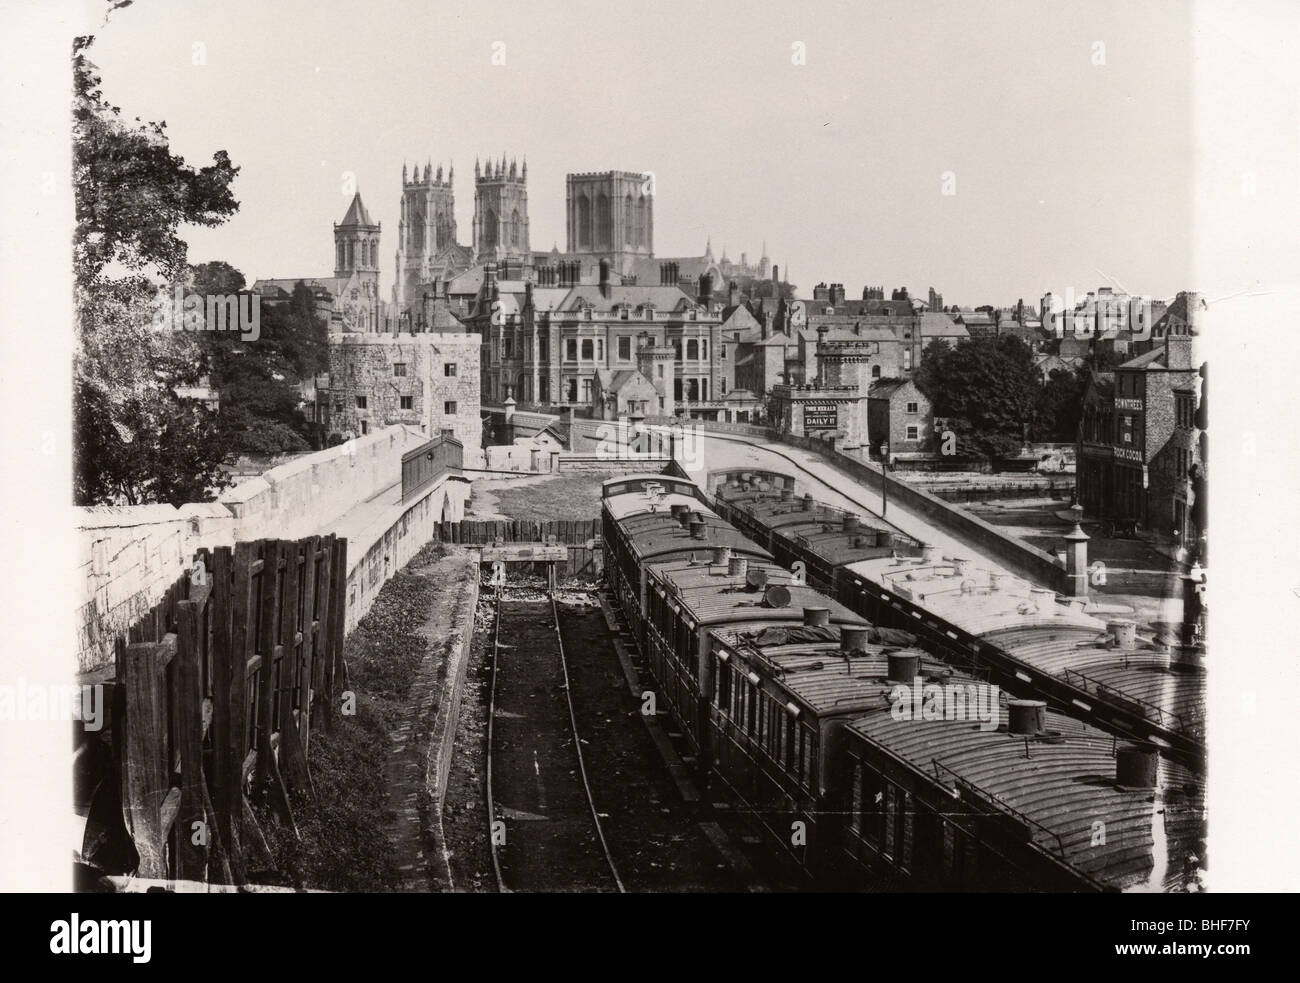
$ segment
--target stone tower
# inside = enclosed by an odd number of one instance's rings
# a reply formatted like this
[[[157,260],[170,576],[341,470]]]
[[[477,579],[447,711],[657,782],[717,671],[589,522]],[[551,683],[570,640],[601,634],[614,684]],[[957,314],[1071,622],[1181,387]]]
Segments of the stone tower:
[[[616,273],[631,273],[633,260],[638,257],[653,257],[653,211],[654,195],[653,176],[648,173],[611,171],[566,175],[567,247],[569,252],[597,259],[608,259]]]
[[[655,345],[654,340],[650,339],[638,347],[636,354],[638,370],[655,385],[660,393],[664,404],[659,408],[651,408],[651,415],[673,416],[675,412],[675,388],[674,384],[677,354],[676,349],[668,345]]]
[[[450,168],[444,181],[441,163],[435,171],[429,161],[422,170],[418,165],[408,173],[407,165],[403,165],[401,212],[399,227],[395,297],[399,311],[420,303],[420,285],[430,278],[430,262],[443,250],[456,243],[456,227],[453,184],[454,168]]]
[[[507,259],[526,261],[530,256],[527,198],[527,165],[525,160],[521,169],[514,160],[507,165],[504,155],[498,162],[489,160],[483,169],[477,160],[475,166],[475,210],[473,224],[474,263],[479,264]]]
[[[369,296],[378,297],[380,225],[372,221],[358,192],[354,196],[342,222],[334,224],[334,235],[336,259],[334,277],[348,279],[357,273]]]

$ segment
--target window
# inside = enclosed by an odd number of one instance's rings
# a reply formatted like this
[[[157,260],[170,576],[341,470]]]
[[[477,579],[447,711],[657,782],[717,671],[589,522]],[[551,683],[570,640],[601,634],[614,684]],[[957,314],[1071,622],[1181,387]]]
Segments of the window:
[[[630,361],[631,357],[631,337],[620,337],[618,340],[618,357],[620,361]]]
[[[354,363],[350,363],[348,367],[348,373],[350,379],[355,379],[356,375],[356,367]]]
[[[513,358],[513,339],[510,335],[504,338],[504,354],[506,358]]]
[[[908,425],[906,428],[906,439],[910,441],[915,441],[919,439],[919,427],[916,425]]]
[[[538,357],[540,361],[549,361],[549,339],[547,335],[538,335]]]
[[[366,420],[361,420],[361,431],[363,435],[368,434],[368,424]]]
[[[909,414],[915,414],[919,412],[918,401],[909,401],[906,405],[906,412]]]
[[[356,407],[359,409],[366,409],[368,397],[363,395],[359,395],[355,397],[356,401]]]
[[[658,378],[662,379],[664,376],[664,366],[660,363],[657,367],[657,372]],[[662,405],[662,399],[661,402]]]
[[[407,363],[400,362],[396,362],[392,365],[394,377],[403,377],[407,376]]]
[[[584,339],[581,343],[581,356],[583,360],[591,360],[594,356],[593,340],[589,339]]]
[[[566,339],[565,357],[567,361],[576,361],[578,357],[577,339]]]
[[[582,401],[585,403],[591,403],[592,380],[588,379],[582,379]]]
[[[701,340],[701,359],[706,360],[708,359],[708,343],[707,339]]]
[[[457,401],[444,401],[444,415],[455,415],[457,412]]]
[[[596,359],[599,361],[604,361],[605,356],[604,347],[604,339],[596,339]]]
[[[444,377],[457,377],[457,367],[456,363],[444,363]]]
[[[903,349],[903,366],[904,370],[910,370],[912,367],[912,352],[910,348]]]
[[[573,377],[569,377],[565,382],[566,401],[570,403],[577,403],[577,379]]]
[[[400,397],[400,409],[407,410],[413,409],[413,396],[405,395]]]
[[[699,346],[697,341],[692,339],[687,342],[686,357],[689,360],[698,360],[699,356]]]
[[[881,366],[878,364],[871,366],[871,379],[879,379],[881,376]]]
[[[727,386],[725,378],[719,380],[720,390],[720,395],[725,395],[727,391]]]
[[[724,361],[727,357],[727,346],[725,343],[721,345],[720,354],[720,358]]]

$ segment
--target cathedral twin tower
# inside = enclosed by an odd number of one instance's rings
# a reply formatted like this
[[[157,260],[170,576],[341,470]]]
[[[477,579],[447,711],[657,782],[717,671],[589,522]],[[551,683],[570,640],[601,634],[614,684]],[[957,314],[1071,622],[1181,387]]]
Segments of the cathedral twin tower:
[[[526,164],[503,158],[475,164],[475,203],[471,248],[458,243],[454,204],[454,168],[433,167],[431,163],[410,170],[404,165],[394,301],[402,311],[419,302],[429,283],[448,280],[470,268],[490,262],[528,267],[554,262],[555,252],[534,254],[530,245]],[[607,258],[616,272],[630,273],[634,259],[653,256],[653,187],[648,173],[611,171],[568,175],[566,182],[567,226],[567,258],[594,263]],[[337,230],[348,235],[347,220]]]

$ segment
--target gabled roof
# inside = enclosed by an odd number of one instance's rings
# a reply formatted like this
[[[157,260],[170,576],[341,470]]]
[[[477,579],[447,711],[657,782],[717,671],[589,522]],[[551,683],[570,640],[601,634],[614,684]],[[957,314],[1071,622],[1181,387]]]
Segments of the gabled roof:
[[[1148,369],[1157,370],[1165,368],[1164,359],[1165,351],[1164,347],[1157,347],[1116,367],[1120,370],[1127,370]]]
[[[913,384],[911,379],[881,379],[871,385],[867,394],[869,398],[878,398],[889,399],[904,387]]]

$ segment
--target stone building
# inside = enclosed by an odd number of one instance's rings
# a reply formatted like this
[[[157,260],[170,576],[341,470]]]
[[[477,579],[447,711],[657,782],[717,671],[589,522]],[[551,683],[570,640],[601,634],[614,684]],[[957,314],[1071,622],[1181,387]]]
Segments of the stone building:
[[[354,195],[342,221],[333,226],[335,267],[333,276],[279,277],[263,278],[254,282],[252,289],[266,305],[289,302],[297,282],[303,282],[313,293],[318,314],[327,320],[330,332],[382,330],[391,316],[391,309],[379,296],[379,252],[381,232],[380,224],[373,222],[358,192]]]
[[[527,181],[527,163],[525,158],[521,169],[513,159],[507,166],[504,156],[498,163],[489,160],[485,169],[475,162],[475,205],[473,234],[475,265],[512,259],[521,263],[530,259]]]
[[[603,259],[595,283],[581,278],[578,262],[567,262],[539,277],[541,282],[499,279],[495,264],[486,264],[481,288],[462,320],[483,339],[484,361],[482,392],[488,403],[500,403],[511,395],[521,404],[586,408],[595,406],[598,371],[609,386],[615,372],[637,369],[659,390],[648,416],[680,414],[695,418],[728,419],[734,405],[726,400],[734,386],[735,343],[728,341],[725,307],[716,298],[708,278],[694,298],[673,281],[671,271],[661,270],[661,282],[655,285],[623,284]]]
[[[408,174],[407,165],[403,165],[401,207],[393,302],[399,314],[419,304],[429,283],[448,280],[471,265],[473,258],[472,250],[458,243],[454,193],[454,167],[449,167],[444,180],[442,164],[435,169],[427,162],[422,172],[418,165]]]
[[[653,257],[654,224],[653,220],[654,190],[653,176],[648,173],[611,170],[607,172],[572,173],[566,176],[566,249],[572,258],[591,262],[606,259],[617,274],[632,274],[634,260]]]
[[[463,445],[468,458],[482,447],[480,384],[480,338],[473,333],[423,333],[410,334],[331,334],[329,341],[330,370],[325,391],[318,396],[324,410],[326,432],[346,438],[360,436],[392,424],[406,424],[432,436],[449,429]]]
[[[911,379],[888,379],[873,383],[867,394],[867,410],[869,441],[873,453],[878,453],[883,445],[888,445],[890,455],[922,453],[927,450],[934,433],[931,403]]]

